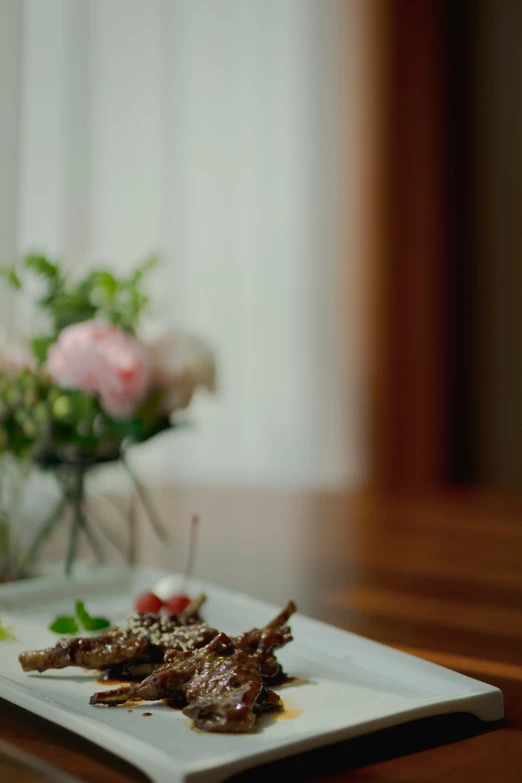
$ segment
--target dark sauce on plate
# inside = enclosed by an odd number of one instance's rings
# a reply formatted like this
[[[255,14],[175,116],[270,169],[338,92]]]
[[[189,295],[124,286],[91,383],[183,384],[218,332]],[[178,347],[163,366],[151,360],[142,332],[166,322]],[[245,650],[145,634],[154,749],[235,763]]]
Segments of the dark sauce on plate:
[[[187,702],[182,693],[179,697],[170,698],[166,698],[162,699],[164,705],[170,709],[179,711],[183,709],[183,708],[187,706]]]

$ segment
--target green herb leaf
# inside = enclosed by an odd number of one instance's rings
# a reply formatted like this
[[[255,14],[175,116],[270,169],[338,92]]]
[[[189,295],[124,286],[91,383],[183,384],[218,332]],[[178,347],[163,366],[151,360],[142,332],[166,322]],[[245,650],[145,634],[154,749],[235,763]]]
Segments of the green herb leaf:
[[[111,624],[106,618],[98,617],[92,617],[87,611],[84,603],[80,601],[76,601],[75,606],[76,612],[78,619],[85,629],[89,631],[94,631],[101,630],[110,626]]]
[[[94,631],[98,631],[110,627],[111,623],[106,618],[100,617],[94,617],[89,620],[88,625],[85,625],[86,630]]]
[[[53,621],[48,629],[57,634],[64,635],[70,635],[78,633],[79,627],[75,618],[70,616],[59,616]]]
[[[84,602],[77,600],[75,603],[75,607],[76,615],[81,624],[85,626],[85,623],[88,623],[92,619],[86,609]]]
[[[13,632],[13,626],[3,626],[1,619],[0,621],[0,641],[17,641],[16,637]]]

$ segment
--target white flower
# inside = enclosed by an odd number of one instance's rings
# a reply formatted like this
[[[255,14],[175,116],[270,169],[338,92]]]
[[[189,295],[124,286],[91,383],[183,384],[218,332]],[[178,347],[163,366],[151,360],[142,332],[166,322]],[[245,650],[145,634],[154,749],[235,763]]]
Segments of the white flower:
[[[147,346],[151,370],[151,385],[163,391],[162,408],[164,413],[170,414],[176,410],[186,408],[190,403],[196,388],[201,387],[213,392],[216,388],[216,368],[214,356],[207,344],[194,335],[183,333],[166,334]]]
[[[10,375],[15,375],[25,368],[34,369],[36,363],[29,341],[20,334],[10,333],[5,328],[0,328],[0,371],[6,372]]]

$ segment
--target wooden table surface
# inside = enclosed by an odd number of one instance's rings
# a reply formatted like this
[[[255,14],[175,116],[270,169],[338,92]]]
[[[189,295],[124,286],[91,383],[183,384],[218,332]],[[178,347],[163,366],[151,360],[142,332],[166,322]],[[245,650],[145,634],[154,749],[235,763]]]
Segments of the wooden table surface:
[[[235,777],[235,781],[256,781],[277,773],[289,780],[339,781],[354,780],[392,783],[521,782],[522,778],[522,499],[475,492],[449,492],[433,498],[388,499],[280,491],[191,489],[165,489],[157,499],[168,510],[174,545],[168,550],[156,544],[143,524],[141,550],[144,561],[180,568],[183,561],[188,517],[196,510],[202,517],[196,575],[280,603],[293,596],[301,612],[412,653],[500,687],[504,693],[506,718],[500,725],[486,726],[466,716],[448,716],[392,729],[304,754]],[[0,738],[82,780],[100,783],[128,783],[147,779],[110,754],[71,733],[0,700]],[[0,780],[9,780],[10,760],[0,757]],[[16,781],[35,780],[34,771],[16,772]]]

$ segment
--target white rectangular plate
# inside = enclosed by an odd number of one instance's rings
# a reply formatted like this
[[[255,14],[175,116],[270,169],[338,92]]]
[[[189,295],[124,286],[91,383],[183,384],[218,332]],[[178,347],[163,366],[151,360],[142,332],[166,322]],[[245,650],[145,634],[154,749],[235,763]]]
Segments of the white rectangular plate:
[[[278,654],[288,673],[307,682],[280,691],[289,713],[276,719],[267,716],[260,719],[257,733],[250,735],[203,734],[192,731],[188,719],[159,702],[136,707],[131,714],[125,707],[109,709],[89,706],[89,696],[100,688],[93,676],[77,668],[31,675],[21,671],[17,658],[20,651],[53,645],[58,638],[46,629],[52,617],[61,612],[71,613],[74,598],[85,599],[92,614],[105,614],[118,623],[132,610],[132,600],[139,592],[152,586],[164,573],[153,569],[140,569],[132,573],[107,570],[72,584],[63,581],[33,580],[0,588],[0,616],[5,625],[13,624],[19,641],[0,643],[0,693],[2,697],[75,732],[109,750],[139,768],[156,783],[177,783],[183,781],[220,781],[238,771],[285,756],[419,718],[454,712],[470,713],[487,722],[503,718],[503,698],[499,689],[347,632],[296,614],[291,621],[294,641]],[[209,597],[201,613],[210,624],[232,635],[269,621],[281,608],[194,579],[190,587],[191,595],[203,590]],[[143,711],[152,712],[152,717],[142,718]],[[282,605],[292,596],[281,596]]]

